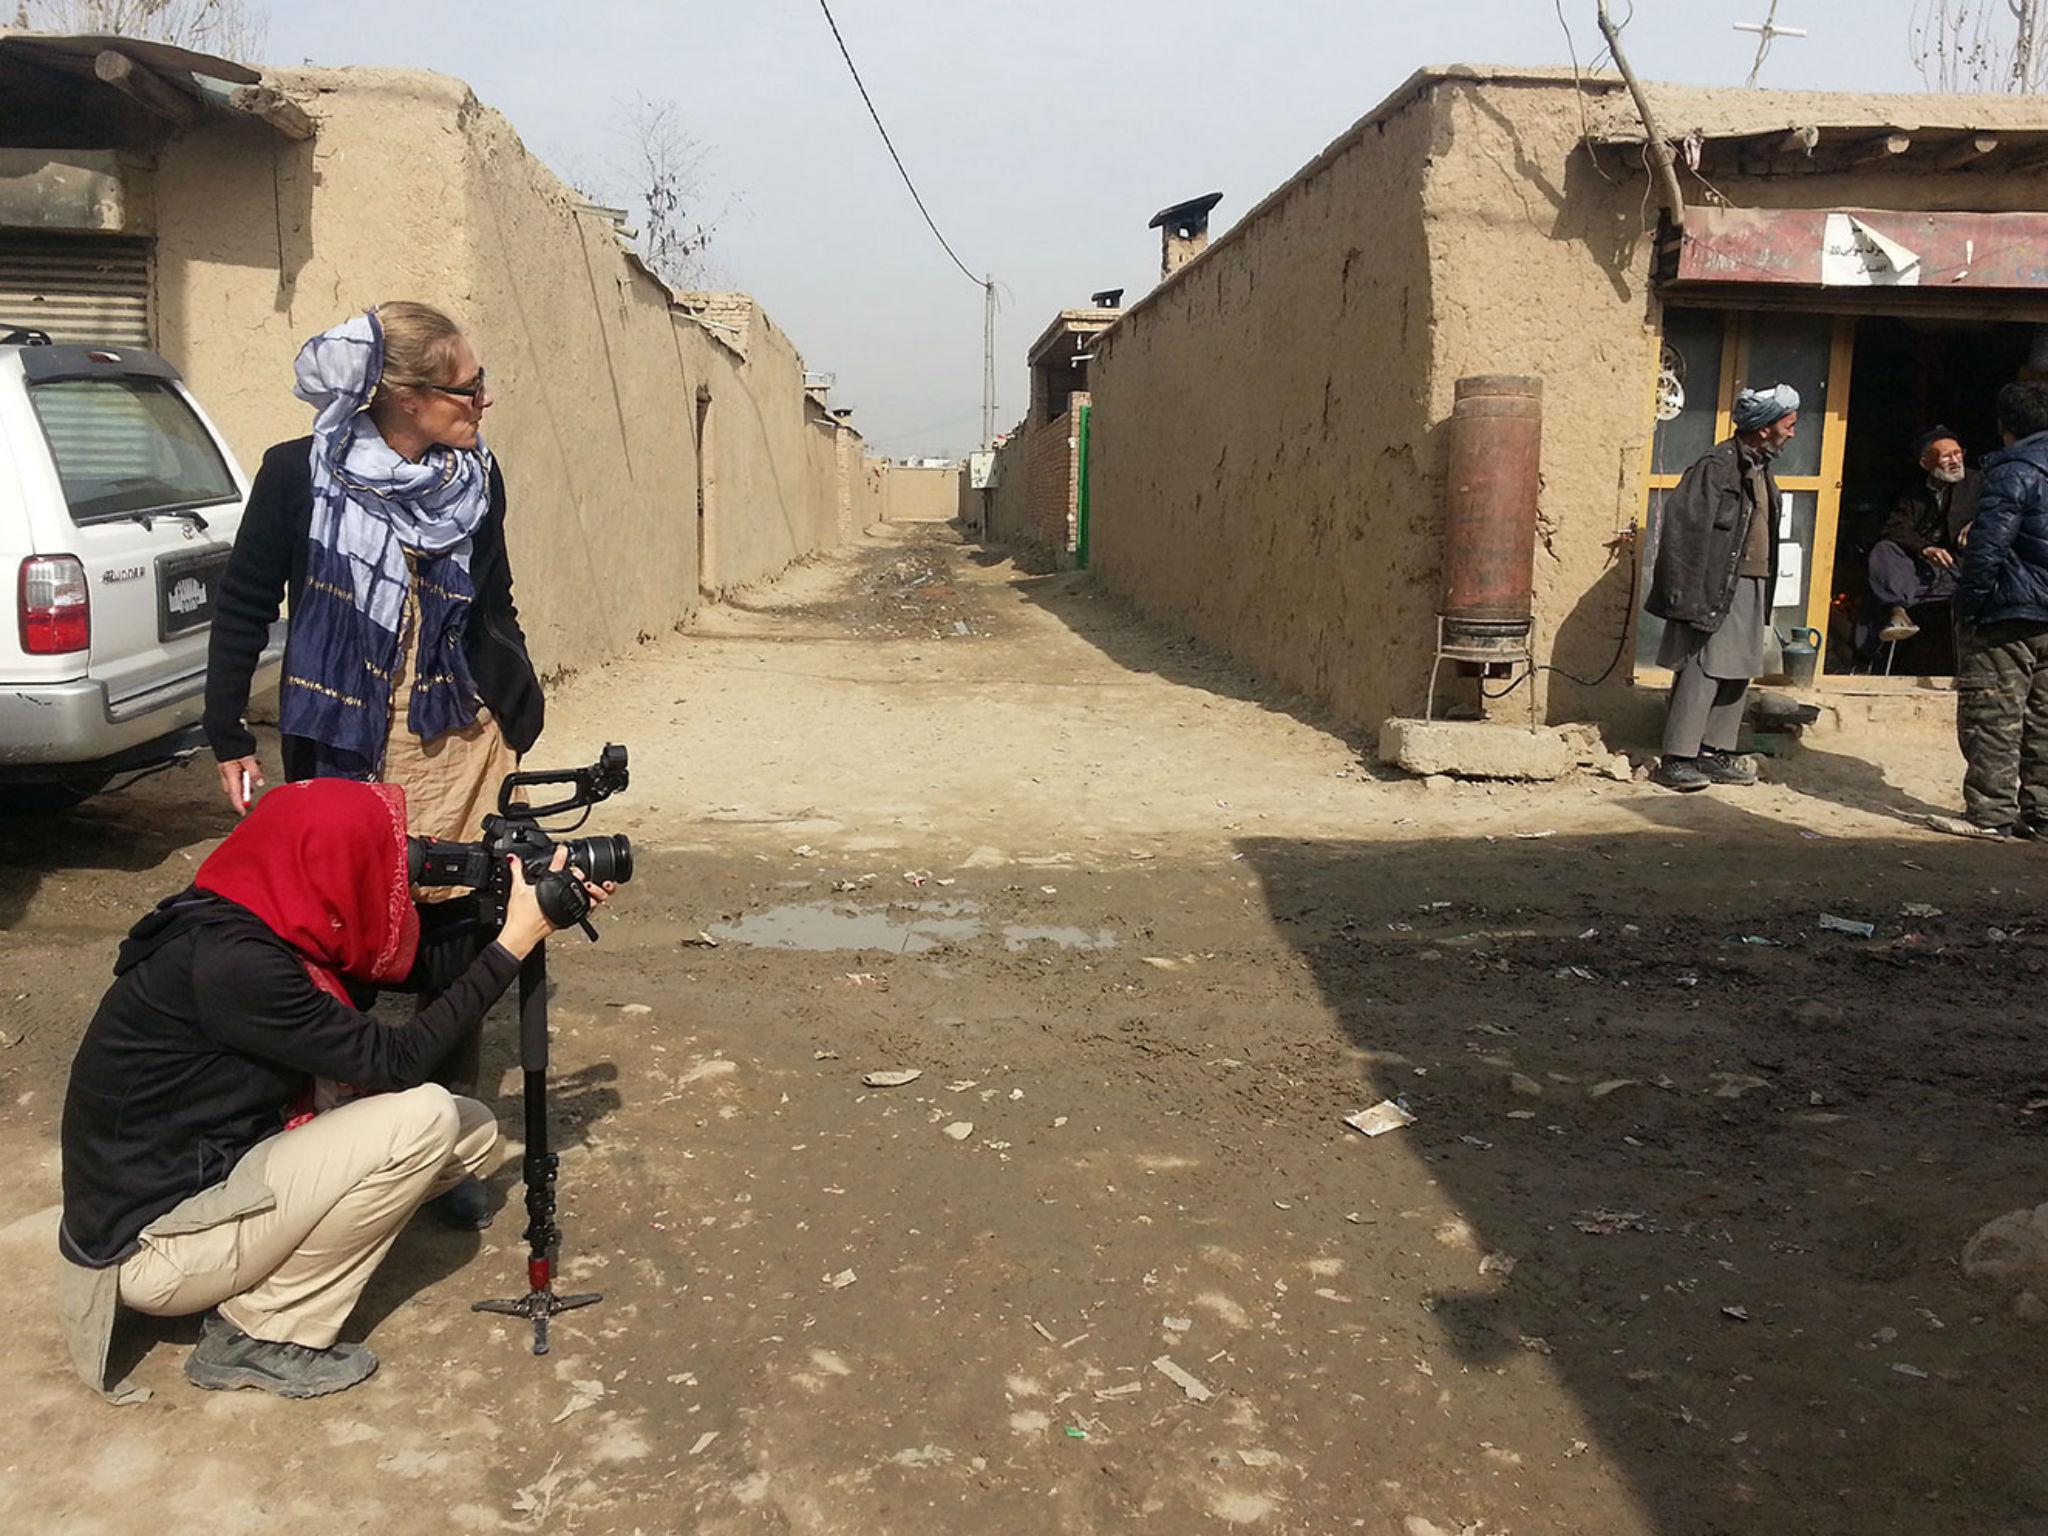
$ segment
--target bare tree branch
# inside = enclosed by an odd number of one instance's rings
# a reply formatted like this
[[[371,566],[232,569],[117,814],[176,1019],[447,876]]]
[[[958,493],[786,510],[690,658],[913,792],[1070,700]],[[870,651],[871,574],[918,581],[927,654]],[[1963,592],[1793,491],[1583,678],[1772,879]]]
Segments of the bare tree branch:
[[[624,178],[631,189],[630,202],[641,219],[641,253],[650,269],[676,289],[705,287],[708,250],[727,209],[708,210],[708,148],[684,128],[678,106],[673,100],[654,100],[641,96],[626,110],[622,130],[627,148]]]
[[[1928,86],[1937,91],[2035,93],[2048,89],[2048,13],[2043,0],[1915,0],[1908,21],[1908,52]]]
[[[264,0],[17,0],[15,25],[25,29],[57,33],[108,34],[166,42],[243,62],[256,58],[267,44],[268,15]]]

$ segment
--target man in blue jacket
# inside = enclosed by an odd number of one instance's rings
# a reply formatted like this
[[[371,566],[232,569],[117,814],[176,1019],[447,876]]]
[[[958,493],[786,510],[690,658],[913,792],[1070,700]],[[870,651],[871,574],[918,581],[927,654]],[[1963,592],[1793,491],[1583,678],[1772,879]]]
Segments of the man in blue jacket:
[[[1957,732],[1965,762],[1965,818],[1930,817],[1938,830],[1995,838],[2048,835],[2048,384],[2021,382],[2005,385],[1996,396],[1997,418],[2007,448],[1986,457],[1979,501],[1960,565],[1955,600],[1957,627]]]

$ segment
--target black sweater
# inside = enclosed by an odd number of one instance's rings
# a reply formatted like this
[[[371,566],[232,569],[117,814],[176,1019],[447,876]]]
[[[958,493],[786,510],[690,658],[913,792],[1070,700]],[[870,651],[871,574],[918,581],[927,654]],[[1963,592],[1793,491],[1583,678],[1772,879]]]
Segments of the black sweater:
[[[279,444],[267,451],[252,485],[240,529],[219,588],[212,627],[203,726],[215,757],[225,762],[255,753],[257,743],[244,721],[253,675],[286,593],[296,614],[305,579],[312,508],[311,437]],[[471,575],[476,594],[465,636],[465,647],[481,702],[491,710],[513,751],[524,754],[543,729],[543,698],[518,620],[504,538],[506,499],[502,474],[492,462],[489,510],[472,538]],[[285,777],[295,780],[312,776],[312,743],[287,735],[282,741]],[[285,668],[291,667],[288,629]]]
[[[297,952],[251,912],[223,898],[189,888],[148,915],[120,946],[115,978],[88,1027],[72,1066],[61,1125],[63,1215],[59,1247],[72,1261],[101,1269],[125,1259],[143,1228],[190,1196],[222,1181],[250,1148],[282,1129],[286,1113],[317,1075],[372,1091],[416,1087],[484,1014],[518,972],[518,961],[494,942],[448,990],[405,1025],[385,1025],[314,986]]]

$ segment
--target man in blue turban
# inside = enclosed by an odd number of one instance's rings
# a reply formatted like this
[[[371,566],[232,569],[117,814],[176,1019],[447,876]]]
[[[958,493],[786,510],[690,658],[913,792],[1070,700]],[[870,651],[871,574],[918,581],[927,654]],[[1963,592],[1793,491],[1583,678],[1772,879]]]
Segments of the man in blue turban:
[[[1734,754],[1749,683],[1761,672],[1778,559],[1777,537],[1779,493],[1769,465],[1795,434],[1801,398],[1794,388],[1781,383],[1764,389],[1742,389],[1733,406],[1734,435],[1698,459],[1662,500],[1647,611],[1667,622],[1656,660],[1674,673],[1660,761],[1651,778],[1668,788],[1688,792],[1713,786],[1754,784],[1756,770]]]

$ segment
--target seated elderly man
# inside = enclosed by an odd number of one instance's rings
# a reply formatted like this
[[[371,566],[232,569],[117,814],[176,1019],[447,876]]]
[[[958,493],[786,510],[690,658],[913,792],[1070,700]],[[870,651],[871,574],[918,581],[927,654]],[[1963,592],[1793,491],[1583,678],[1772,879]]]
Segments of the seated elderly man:
[[[1920,633],[1910,611],[1922,605],[1950,600],[1955,592],[1957,559],[1975,512],[1980,483],[1980,474],[1967,468],[1965,452],[1957,437],[1945,426],[1935,426],[1914,443],[1921,474],[1901,494],[1867,560],[1871,593],[1891,610],[1879,638],[1885,642],[1903,641]]]

